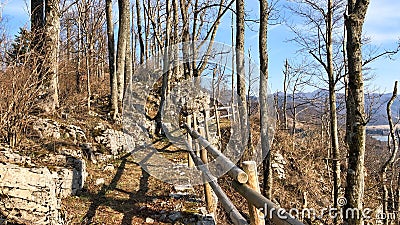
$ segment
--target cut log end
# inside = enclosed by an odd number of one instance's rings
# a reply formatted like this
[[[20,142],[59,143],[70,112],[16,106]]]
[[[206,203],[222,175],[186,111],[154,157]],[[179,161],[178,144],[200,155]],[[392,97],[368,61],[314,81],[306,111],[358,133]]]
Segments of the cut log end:
[[[238,182],[243,184],[247,183],[248,179],[248,175],[244,172],[240,172],[242,173],[238,173],[236,179]]]

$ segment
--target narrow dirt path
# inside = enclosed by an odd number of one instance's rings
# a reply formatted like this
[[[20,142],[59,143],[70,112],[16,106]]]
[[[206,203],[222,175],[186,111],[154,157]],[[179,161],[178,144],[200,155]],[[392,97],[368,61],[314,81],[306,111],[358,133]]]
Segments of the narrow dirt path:
[[[202,198],[202,187],[198,186],[184,194],[174,189],[174,186],[159,180],[149,175],[146,171],[141,168],[132,156],[128,156],[114,161],[108,165],[100,165],[90,164],[87,169],[89,174],[88,180],[84,190],[77,196],[70,197],[63,200],[63,210],[66,214],[67,221],[71,224],[121,224],[125,225],[130,224],[207,224],[197,222],[205,219],[202,215],[205,204]],[[186,154],[168,143],[160,141],[155,147],[167,158],[176,161],[185,161]],[[104,183],[100,181],[104,178]]]

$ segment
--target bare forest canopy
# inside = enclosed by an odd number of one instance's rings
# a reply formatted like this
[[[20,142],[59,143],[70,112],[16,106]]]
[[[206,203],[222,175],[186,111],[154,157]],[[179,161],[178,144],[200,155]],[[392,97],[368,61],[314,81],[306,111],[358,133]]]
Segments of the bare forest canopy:
[[[29,26],[19,28],[19,33],[10,39],[6,27],[13,24],[0,15],[0,144],[4,145],[0,155],[7,163],[0,163],[0,172],[9,170],[9,154],[20,160],[21,167],[40,167],[50,174],[60,165],[51,163],[59,158],[64,162],[67,154],[74,155],[73,163],[96,175],[82,173],[75,192],[78,197],[59,201],[53,192],[51,209],[58,215],[61,210],[74,210],[50,219],[58,220],[63,215],[71,215],[71,223],[91,224],[109,219],[112,211],[121,223],[159,222],[172,224],[186,215],[198,218],[183,197],[177,205],[165,203],[175,198],[167,193],[174,188],[163,183],[201,181],[207,197],[189,203],[197,206],[211,202],[213,187],[227,212],[216,210],[208,204],[204,214],[213,213],[223,223],[247,224],[246,212],[254,225],[258,212],[254,205],[266,203],[270,206],[325,209],[329,207],[337,210],[356,212],[371,209],[371,213],[395,213],[400,211],[400,173],[399,140],[400,104],[397,81],[390,85],[391,93],[379,94],[369,88],[374,79],[374,63],[399,62],[400,41],[397,37],[384,47],[376,47],[363,31],[372,0],[251,0],[29,0]],[[284,224],[342,224],[357,225],[382,223],[386,225],[399,224],[399,219],[365,217],[352,215],[328,216],[281,220],[275,211],[273,221]],[[241,175],[245,176],[236,187],[241,196],[232,190],[232,180],[221,173],[217,180],[210,171],[221,171],[205,165],[210,155],[210,164],[222,157],[223,169],[235,179]],[[0,219],[10,209],[16,221],[41,215],[30,209],[20,212],[9,203],[0,205]],[[369,138],[367,129],[372,125],[378,130],[385,126],[388,143],[383,143]],[[11,185],[0,182],[0,201],[20,201],[19,196],[3,198],[3,190],[15,190]],[[259,175],[254,162],[250,163],[252,174],[239,168],[245,160],[259,163]],[[397,69],[386,76],[384,81],[398,79]],[[125,168],[132,168],[135,179],[126,178]],[[119,192],[121,199],[115,199],[111,191]],[[283,48],[276,51],[278,37]],[[201,179],[204,174],[210,179],[208,183]],[[53,212],[40,211],[50,218]],[[284,37],[273,32],[280,28]],[[22,201],[29,203],[30,194],[23,193],[28,197]],[[263,225],[265,220],[259,218],[257,224]],[[51,177],[49,184],[57,185]],[[189,179],[180,179],[185,174]],[[280,62],[272,64],[278,57]]]

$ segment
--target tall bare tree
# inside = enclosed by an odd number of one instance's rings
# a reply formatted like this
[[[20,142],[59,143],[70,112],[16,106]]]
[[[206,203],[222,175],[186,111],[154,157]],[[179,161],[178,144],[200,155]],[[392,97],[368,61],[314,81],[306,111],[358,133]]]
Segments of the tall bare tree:
[[[47,93],[44,99],[44,109],[48,112],[54,112],[57,107],[59,107],[58,90],[58,63],[59,59],[58,54],[59,49],[60,27],[60,8],[58,0],[45,0],[45,20],[44,41],[45,59],[44,63],[45,71],[45,79],[44,84]]]
[[[122,107],[122,103],[124,91],[125,70],[126,52],[128,42],[130,43],[129,32],[130,34],[130,0],[118,0],[119,16],[119,22],[118,39],[117,48],[116,67],[117,87],[118,105],[118,109],[117,113],[114,113],[114,119]]]
[[[390,136],[388,144],[388,149],[391,154],[389,159],[383,164],[381,171],[382,193],[382,200],[383,212],[386,216],[389,211],[394,209],[389,206],[389,202],[393,202],[395,199],[389,199],[389,191],[387,185],[387,173],[389,169],[393,169],[393,166],[397,156],[398,148],[398,144],[395,133],[395,128],[393,122],[391,108],[392,105],[397,96],[398,82],[399,81],[395,81],[395,83],[392,96],[391,97],[387,104],[387,114],[389,126]],[[389,224],[388,218],[384,219],[385,224]]]
[[[268,0],[260,0],[260,16],[259,39],[259,46],[260,68],[260,84],[259,88],[260,108],[260,128],[261,144],[263,156],[267,156],[266,157],[263,162],[264,172],[264,176],[263,191],[267,198],[272,198],[272,183],[271,158],[269,142],[268,133],[268,128],[269,124],[268,119],[268,108],[267,104],[268,92],[268,58],[267,45],[268,23]]]
[[[141,13],[141,4],[139,0],[136,0],[136,8],[137,30],[137,35],[139,40],[140,58],[140,63],[141,65],[144,61],[145,55],[145,47],[143,37]]]
[[[345,209],[355,209],[362,210],[363,205],[364,185],[364,168],[365,146],[366,130],[367,118],[365,113],[364,92],[364,85],[362,69],[363,62],[362,59],[362,30],[366,14],[370,0],[348,0],[347,11],[345,15],[345,22],[347,38],[346,46],[348,61],[348,90],[346,102],[346,117],[347,121],[346,128],[346,137],[349,150],[348,159],[348,167],[346,180],[347,184],[345,191],[345,195],[347,202]],[[363,218],[360,216],[345,216],[344,220],[350,225],[363,225]]]
[[[288,130],[288,126],[287,111],[287,95],[289,84],[289,64],[287,58],[285,61],[285,70],[283,71],[284,75],[283,90],[283,102],[282,109],[283,117],[284,129],[287,130]]]
[[[238,98],[239,118],[240,126],[242,134],[247,135],[248,128],[247,125],[247,115],[246,92],[245,76],[244,59],[244,33],[245,29],[244,25],[245,21],[244,0],[236,0],[236,60],[237,82],[237,92],[239,99]],[[250,155],[248,155],[247,150],[243,153],[246,157]],[[243,146],[247,146],[247,143],[243,143]]]
[[[332,155],[333,184],[333,208],[339,208],[338,202],[340,191],[341,182],[340,167],[340,155],[338,133],[337,107],[336,100],[336,90],[335,90],[338,79],[335,75],[334,71],[333,48],[333,5],[332,0],[328,0],[327,8],[326,23],[326,60],[326,64],[322,63],[326,70],[328,77],[329,92],[330,122],[331,143]],[[334,217],[334,224],[338,224],[338,217]]]
[[[112,0],[106,0],[106,15],[107,27],[108,49],[108,59],[110,79],[110,89],[111,93],[110,102],[110,108],[115,118],[116,113],[118,113],[118,101],[117,80],[115,66],[116,62],[115,61],[115,50],[114,29],[114,25],[112,17]]]
[[[44,0],[31,0],[31,31],[33,35],[32,46],[34,50],[34,51],[38,51],[42,50],[40,44],[42,37],[44,25]]]
[[[169,83],[170,77],[170,53],[169,49],[170,41],[171,11],[170,4],[170,0],[166,0],[166,35],[164,45],[165,47],[163,53],[163,72],[162,77],[161,98],[159,108],[156,117],[156,134],[161,134],[162,132],[162,116],[165,105]]]
[[[337,35],[341,33],[339,24],[342,20],[343,10],[344,6],[342,2],[331,0],[323,1],[299,1],[298,6],[291,8],[291,11],[303,18],[306,25],[306,29],[300,29],[296,27],[291,27],[297,36],[294,40],[303,47],[303,49],[315,59],[322,68],[327,77],[328,90],[329,94],[329,103],[330,135],[331,139],[330,141],[332,156],[333,184],[333,207],[338,208],[338,201],[341,183],[340,178],[340,157],[338,133],[337,111],[336,94],[336,89],[337,83],[342,77],[341,71],[343,67],[341,63],[337,63],[338,67],[334,66],[335,61],[342,62],[341,55],[334,51],[334,46],[335,38],[340,39],[342,35]],[[334,218],[334,224],[337,224],[338,218]],[[337,51],[341,49],[337,46]],[[335,35],[339,37],[333,37]],[[338,40],[336,43],[340,43]]]

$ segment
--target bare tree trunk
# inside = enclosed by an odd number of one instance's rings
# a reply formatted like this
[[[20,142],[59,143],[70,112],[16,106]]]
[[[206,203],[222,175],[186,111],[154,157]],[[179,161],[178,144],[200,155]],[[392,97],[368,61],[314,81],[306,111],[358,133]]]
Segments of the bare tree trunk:
[[[175,45],[172,50],[173,52],[173,58],[174,62],[173,69],[173,74],[175,74],[175,79],[179,80],[181,79],[180,70],[180,63],[178,60],[179,54],[178,50],[179,50],[177,46],[176,46],[179,42],[179,32],[178,34],[179,28],[179,17],[178,6],[178,2],[177,0],[173,0],[172,2],[173,14],[173,24],[174,28],[173,33],[173,44]]]
[[[58,92],[58,65],[59,59],[58,55],[59,49],[60,23],[60,17],[59,0],[46,0],[45,15],[46,19],[45,28],[45,55],[46,53],[45,62],[45,86],[47,90],[47,95],[45,98],[45,110],[48,112],[54,112],[57,107],[59,107]]]
[[[110,83],[110,94],[111,92],[110,101],[110,111],[112,114],[114,118],[115,118],[118,113],[118,101],[117,80],[115,66],[115,51],[114,30],[114,26],[112,16],[112,0],[106,0],[106,15],[107,27],[108,49],[108,61],[109,65]]]
[[[390,158],[388,159],[382,167],[381,171],[382,193],[382,198],[383,214],[385,215],[389,215],[386,213],[390,212],[390,209],[394,209],[395,208],[389,206],[389,201],[390,203],[389,197],[391,194],[393,198],[393,191],[388,190],[387,184],[388,180],[387,176],[387,172],[389,168],[393,169],[393,165],[395,161],[397,155],[398,149],[398,144],[396,139],[392,117],[391,107],[393,103],[397,96],[397,89],[398,81],[395,81],[395,83],[392,96],[390,100],[388,101],[386,111],[387,109],[387,114],[389,126],[390,135],[390,139],[392,142],[388,141],[388,149],[391,154]],[[385,224],[389,224],[389,222],[387,218],[385,218],[384,222]]]
[[[156,117],[156,134],[161,134],[162,132],[162,114],[164,107],[167,95],[168,86],[170,73],[170,59],[169,50],[168,45],[169,47],[170,31],[170,0],[166,0],[166,20],[165,43],[163,63],[163,70],[162,83],[161,98],[159,108]]]
[[[82,92],[81,87],[81,72],[80,74],[81,60],[82,42],[82,32],[80,11],[79,10],[78,15],[79,13],[77,21],[78,26],[77,28],[78,32],[77,51],[77,55],[76,74],[76,91],[77,93],[81,93]]]
[[[283,93],[284,94],[283,99],[283,107],[282,112],[283,110],[283,115],[284,129],[287,130],[288,128],[287,111],[287,91],[289,86],[288,81],[289,83],[289,64],[287,58],[285,61],[284,82]]]
[[[37,56],[42,57],[43,51],[43,45],[42,41],[43,37],[44,19],[44,0],[31,0],[31,31],[33,35],[32,46],[33,49]],[[42,76],[42,75],[39,71],[35,71],[39,73],[39,76]],[[40,65],[38,65],[38,68],[40,68]]]
[[[183,58],[186,59],[190,57],[190,44],[188,43],[190,40],[189,27],[188,10],[188,6],[186,2],[186,0],[180,0],[180,4],[182,21],[183,25],[182,32],[182,38],[183,46],[182,50]],[[184,66],[184,78],[187,79],[191,77],[192,77],[192,72],[193,72],[190,67],[190,63],[185,61]]]
[[[116,66],[117,70],[116,71],[117,80],[118,106],[120,110],[122,107],[122,103],[124,91],[124,82],[125,74],[124,76],[125,69],[126,51],[128,40],[129,35],[127,34],[131,31],[129,30],[130,16],[130,9],[129,0],[118,0],[119,14],[119,25],[118,38],[117,51]]]
[[[296,150],[295,149],[296,143],[296,127],[297,113],[297,109],[295,96],[296,91],[295,86],[292,93],[292,105],[293,109],[292,128],[291,132],[292,136],[292,151]]]
[[[335,85],[336,87],[336,81],[334,73],[333,60],[333,49],[332,32],[333,26],[332,22],[333,16],[333,5],[332,0],[328,0],[327,13],[327,22],[326,29],[327,39],[326,43],[327,57],[327,70],[329,86],[329,95],[330,117],[331,145],[333,156],[332,162],[333,178],[333,207],[338,209],[338,202],[340,191],[341,182],[340,175],[340,157],[338,135],[337,115],[336,96]],[[334,220],[334,224],[338,224],[338,220],[341,218],[335,217]]]
[[[268,23],[268,0],[260,0],[260,17],[259,40],[259,46],[260,68],[260,84],[259,88],[260,108],[260,134],[261,140],[262,156],[265,157],[263,161],[263,165],[264,169],[263,174],[264,178],[263,189],[264,194],[267,198],[271,199],[272,195],[272,177],[270,161],[271,153],[270,155],[270,150],[268,134],[268,100],[268,58],[267,45]]]
[[[149,37],[150,29],[150,20],[149,15],[148,17],[146,13],[144,13],[143,18],[144,22],[145,36],[144,40],[145,42],[145,52],[144,54],[146,61],[149,57],[149,51],[151,47],[151,42]],[[151,1],[149,0],[147,0],[147,5],[144,5],[144,9],[146,10],[146,7],[150,8],[151,6]]]
[[[231,16],[231,44],[232,50],[231,48],[232,54],[231,62],[232,66],[231,90],[231,100],[232,116],[233,122],[236,122],[235,107],[235,82],[234,84],[235,78],[235,52],[234,33],[234,14],[232,11]]]
[[[138,0],[136,0],[136,11],[137,11],[136,15],[137,21],[138,37],[139,41],[140,55],[140,63],[141,65],[144,61],[144,55],[146,50],[145,49],[142,30],[141,12],[141,8],[140,1]]]
[[[397,177],[397,184],[396,195],[396,199],[395,204],[396,202],[395,209],[398,213],[400,210],[400,171]],[[398,130],[397,135],[397,137],[400,141],[400,133]]]
[[[239,98],[238,101],[239,117],[241,132],[246,136],[242,136],[242,139],[245,140],[248,131],[247,122],[247,115],[246,92],[245,76],[244,61],[244,21],[245,17],[244,10],[244,0],[236,0],[236,60],[237,82],[237,93]],[[244,156],[248,155],[246,149],[243,154]],[[243,143],[243,147],[246,148],[247,143]]]
[[[86,55],[86,67],[87,85],[87,104],[88,112],[90,112],[90,99],[91,95],[90,82],[91,73],[90,66],[90,58],[92,50],[91,44],[86,43],[85,51]],[[90,46],[88,51],[88,45]]]
[[[346,100],[346,111],[347,125],[346,129],[347,143],[349,147],[349,153],[347,177],[347,185],[345,191],[345,196],[347,200],[347,204],[344,209],[357,209],[362,211],[364,190],[364,167],[365,147],[366,127],[367,121],[365,113],[364,100],[364,88],[362,70],[362,54],[361,49],[362,43],[361,39],[362,33],[362,29],[367,9],[369,4],[369,0],[360,1],[358,0],[348,0],[348,13],[345,17],[345,22],[347,34],[347,45],[349,81],[348,84],[348,96]],[[363,218],[360,216],[346,216],[345,221],[350,225],[363,225]]]
[[[126,32],[126,57],[125,65],[124,82],[123,91],[125,94],[125,90],[126,92],[127,88],[130,88],[133,73],[132,60],[132,41],[131,43],[132,34],[130,14],[129,12],[128,18],[128,22],[127,28],[128,26],[128,32]],[[128,10],[130,13],[130,6],[128,6]]]

